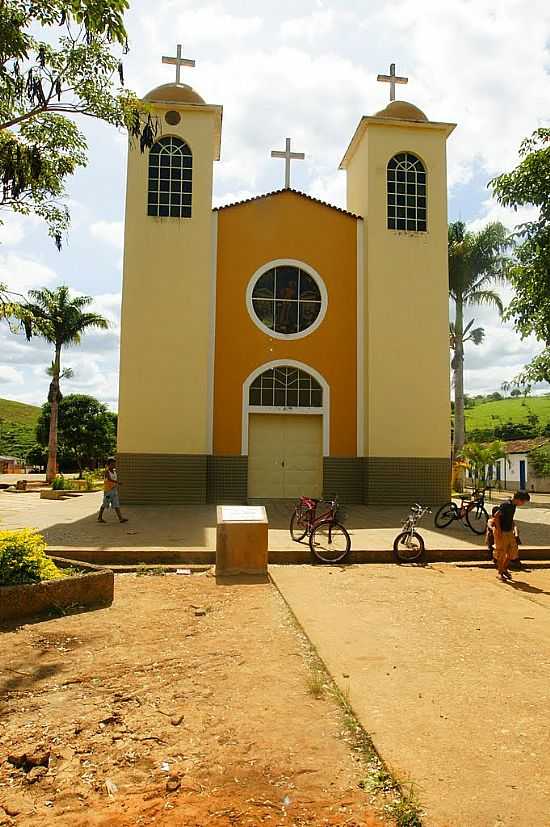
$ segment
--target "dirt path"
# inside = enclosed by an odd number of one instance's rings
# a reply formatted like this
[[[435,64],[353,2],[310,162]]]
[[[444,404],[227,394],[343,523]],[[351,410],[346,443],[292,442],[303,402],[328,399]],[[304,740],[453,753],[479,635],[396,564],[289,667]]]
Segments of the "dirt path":
[[[424,567],[373,565],[344,567],[271,566],[270,572],[334,678],[348,692],[353,709],[396,776],[412,778],[426,812],[424,824],[442,827],[550,827],[550,636],[550,571],[544,568],[515,574],[511,586],[498,582],[493,567],[486,569],[436,565]]]
[[[266,584],[239,586],[217,585],[211,576],[122,577],[116,577],[116,603],[109,609],[68,616],[0,633],[0,825],[75,827],[147,825],[340,825],[348,827],[380,824],[358,784],[364,770],[344,738],[341,711],[332,699],[313,697],[305,646],[275,588]]]

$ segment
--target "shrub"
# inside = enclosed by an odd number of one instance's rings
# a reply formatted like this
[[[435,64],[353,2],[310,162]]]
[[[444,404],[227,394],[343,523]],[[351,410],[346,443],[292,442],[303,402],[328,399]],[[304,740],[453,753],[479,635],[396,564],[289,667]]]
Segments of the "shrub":
[[[45,539],[30,528],[10,531],[0,531],[0,586],[36,583],[45,580],[62,578],[66,575],[45,555]]]
[[[550,446],[544,445],[530,452],[529,457],[529,463],[532,467],[536,476],[539,477],[543,477],[550,476]]]
[[[52,490],[65,490],[65,479],[62,474],[58,474],[52,481]]]
[[[83,473],[83,477],[86,483],[86,492],[92,492],[96,490],[102,485],[103,481],[103,470],[97,471],[88,470]]]

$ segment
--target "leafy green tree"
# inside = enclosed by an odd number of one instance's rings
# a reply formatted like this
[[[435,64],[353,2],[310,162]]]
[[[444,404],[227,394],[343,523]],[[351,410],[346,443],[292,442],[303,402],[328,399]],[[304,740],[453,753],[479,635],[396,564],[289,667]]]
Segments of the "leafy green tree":
[[[482,305],[493,306],[502,314],[503,308],[501,298],[491,286],[506,281],[507,263],[504,255],[507,245],[507,230],[498,222],[489,224],[479,232],[467,232],[464,222],[458,221],[449,225],[448,238],[449,280],[449,294],[454,306],[454,319],[450,325],[450,346],[453,354],[451,363],[455,394],[454,453],[457,457],[464,446],[465,436],[464,405],[464,345],[467,340],[479,345],[484,339],[484,328],[473,328],[473,318],[465,326],[464,315],[466,308]]]
[[[468,462],[473,473],[474,485],[476,488],[481,487],[485,487],[487,480],[487,467],[493,465],[497,460],[506,456],[504,443],[498,440],[488,444],[469,443],[462,448],[461,455]]]
[[[104,462],[108,456],[114,453],[116,444],[116,415],[109,411],[104,404],[89,395],[71,394],[62,398],[59,404],[58,433],[58,446],[62,455],[78,467],[81,478],[84,468]],[[38,443],[47,447],[49,439],[51,408],[50,403],[46,403],[42,407],[36,430],[36,436]]]
[[[35,466],[42,466],[47,464],[47,451],[44,447],[36,441],[27,452],[26,459],[27,464]]]
[[[550,446],[546,444],[530,452],[529,457],[529,463],[532,467],[536,476],[539,477],[546,477],[550,476]]]
[[[139,140],[142,149],[153,144],[156,124],[134,93],[124,90],[122,56],[128,49],[123,19],[129,4],[126,0],[0,0],[0,173],[2,184],[0,191],[0,206],[25,214],[33,213],[45,219],[59,249],[69,221],[68,209],[64,203],[66,178],[86,163],[86,139],[74,120],[74,116],[91,116],[128,131],[130,136]]]
[[[550,382],[550,128],[540,128],[522,142],[519,152],[521,161],[515,169],[496,178],[491,182],[493,192],[500,204],[516,209],[521,206],[533,206],[539,209],[537,219],[516,226],[516,234],[521,241],[516,250],[516,261],[510,271],[510,278],[515,294],[505,314],[505,318],[512,320],[518,333],[524,338],[532,334],[541,342],[544,348],[514,381],[521,386],[541,381]]]
[[[494,434],[497,439],[507,440],[526,439],[537,437],[539,431],[538,426],[531,423],[515,423],[511,421],[507,422],[494,428]]]
[[[521,391],[520,389],[516,387],[511,390],[510,395],[511,397],[516,398],[520,396],[521,396]]]
[[[24,322],[28,338],[34,335],[38,335],[54,346],[54,358],[49,372],[52,377],[48,397],[51,408],[48,442],[48,460],[46,476],[48,482],[52,481],[56,474],[57,454],[58,409],[61,398],[60,387],[60,379],[70,375],[67,370],[61,371],[61,353],[63,347],[79,344],[83,333],[90,328],[107,329],[108,323],[101,315],[82,311],[93,301],[93,297],[85,296],[70,297],[68,286],[62,286],[53,291],[46,288],[30,291],[29,296],[32,301],[26,305]]]

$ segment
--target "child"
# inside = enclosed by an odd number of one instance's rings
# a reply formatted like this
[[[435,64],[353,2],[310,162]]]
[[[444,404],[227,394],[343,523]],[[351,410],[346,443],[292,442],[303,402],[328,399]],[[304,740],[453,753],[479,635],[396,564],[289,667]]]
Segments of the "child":
[[[121,513],[120,508],[119,496],[118,492],[119,486],[116,469],[116,460],[111,456],[107,461],[104,474],[104,494],[103,501],[98,516],[98,522],[103,523],[107,522],[103,518],[103,513],[106,508],[114,508],[120,523],[124,523],[128,521]]]
[[[496,561],[494,555],[495,542],[494,535],[494,518],[496,514],[499,510],[499,506],[494,506],[492,510],[491,516],[487,523],[486,537],[486,541],[488,553],[488,559],[492,560],[496,566]]]
[[[499,506],[498,510],[492,519],[495,542],[494,554],[500,579],[504,581],[512,579],[508,569],[511,561],[519,558],[517,535],[517,528],[514,521],[516,507],[521,507],[530,501],[530,495],[525,491],[520,490],[515,493],[512,499],[506,501]]]

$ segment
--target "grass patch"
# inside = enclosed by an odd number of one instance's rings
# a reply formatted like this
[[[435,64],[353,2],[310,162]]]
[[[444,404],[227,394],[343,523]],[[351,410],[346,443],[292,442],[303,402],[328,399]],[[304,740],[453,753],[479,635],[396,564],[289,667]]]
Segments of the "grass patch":
[[[166,568],[161,565],[148,565],[143,562],[138,564],[136,571],[136,576],[164,576],[166,573]]]
[[[528,416],[535,413],[543,426],[550,422],[550,396],[541,397],[513,398],[508,398],[503,400],[483,403],[467,409],[465,413],[466,431],[491,428],[510,421],[516,424],[528,424]]]
[[[40,413],[40,407],[26,404],[12,400],[0,399],[0,419],[10,423],[35,427]]]
[[[312,668],[307,679],[307,685],[308,691],[314,698],[319,699],[323,697],[325,690],[325,675],[315,668]]]

